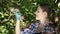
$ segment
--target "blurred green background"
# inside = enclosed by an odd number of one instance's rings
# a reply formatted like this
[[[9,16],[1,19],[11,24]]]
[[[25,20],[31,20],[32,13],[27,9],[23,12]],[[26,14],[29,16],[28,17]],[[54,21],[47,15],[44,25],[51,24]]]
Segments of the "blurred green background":
[[[50,7],[54,10],[55,10],[57,15],[58,15],[59,21],[60,22],[60,6],[58,6],[58,4],[60,1],[60,0],[57,0],[57,3],[56,0],[0,0],[0,34],[15,34],[15,20],[16,22],[15,15],[14,14],[10,12],[10,8],[13,7],[19,6],[18,7],[20,8],[20,12],[24,15],[25,19],[24,18],[24,23],[21,23],[21,28],[23,28],[30,23],[31,23],[32,20],[35,20],[35,18],[34,15],[35,17],[34,12],[35,12],[37,8],[40,3],[45,3],[49,4]],[[59,24],[58,28],[60,28],[60,23],[57,23]]]

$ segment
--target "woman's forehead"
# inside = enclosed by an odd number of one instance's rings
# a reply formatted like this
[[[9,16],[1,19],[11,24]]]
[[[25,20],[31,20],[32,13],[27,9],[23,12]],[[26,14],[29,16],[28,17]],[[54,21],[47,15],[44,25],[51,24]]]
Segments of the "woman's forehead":
[[[37,11],[42,11],[41,7],[39,6],[37,9]]]
[[[37,10],[42,10],[40,6],[38,6]]]

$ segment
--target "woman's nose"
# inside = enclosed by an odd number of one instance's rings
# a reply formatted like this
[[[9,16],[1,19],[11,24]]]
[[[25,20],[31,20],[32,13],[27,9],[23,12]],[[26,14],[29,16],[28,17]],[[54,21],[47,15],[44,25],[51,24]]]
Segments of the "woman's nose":
[[[33,13],[36,14],[36,13],[37,12]]]

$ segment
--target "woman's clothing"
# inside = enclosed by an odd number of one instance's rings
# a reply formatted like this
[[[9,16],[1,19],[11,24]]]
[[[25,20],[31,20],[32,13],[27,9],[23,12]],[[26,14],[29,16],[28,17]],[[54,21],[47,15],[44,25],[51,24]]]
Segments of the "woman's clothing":
[[[34,22],[36,23],[31,23],[31,24],[28,28],[24,29],[24,30],[22,34],[37,34],[36,31],[38,27],[38,24],[39,26],[40,22]],[[50,26],[49,23],[46,23],[43,28],[41,32],[39,33],[42,34],[55,34],[53,33],[57,34],[56,31],[55,32],[53,26]]]

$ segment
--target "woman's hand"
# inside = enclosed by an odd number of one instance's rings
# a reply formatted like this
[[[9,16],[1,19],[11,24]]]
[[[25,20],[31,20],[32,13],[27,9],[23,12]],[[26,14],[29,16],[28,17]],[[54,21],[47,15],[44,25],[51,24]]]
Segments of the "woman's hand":
[[[15,8],[11,8],[10,11],[14,13],[16,17],[16,20],[18,20],[22,21],[22,17],[20,11],[19,13],[19,9]]]
[[[14,8],[11,8],[10,11],[14,13],[16,17],[16,23],[15,32],[16,34],[20,34],[20,22],[22,21],[22,17],[20,11],[19,13],[19,9],[15,8],[17,9]]]

